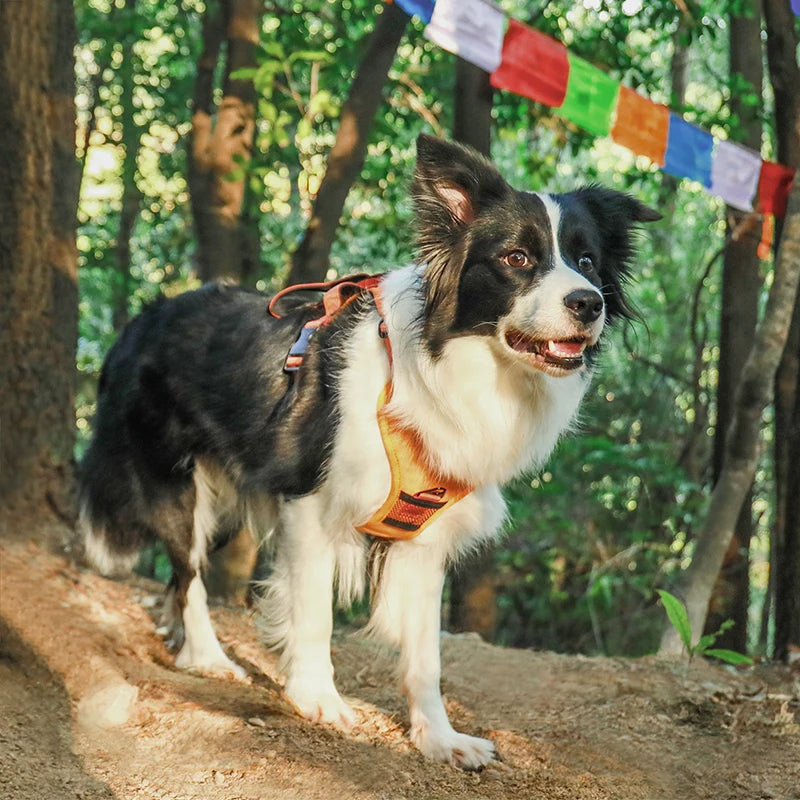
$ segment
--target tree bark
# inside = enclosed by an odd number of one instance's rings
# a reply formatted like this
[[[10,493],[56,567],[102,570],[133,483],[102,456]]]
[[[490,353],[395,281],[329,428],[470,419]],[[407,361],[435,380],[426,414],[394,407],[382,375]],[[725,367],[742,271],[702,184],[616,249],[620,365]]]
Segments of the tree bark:
[[[256,66],[256,50],[259,40],[259,26],[263,9],[261,0],[221,0],[216,4],[208,3],[203,22],[203,50],[198,61],[193,106],[189,157],[188,182],[197,239],[196,264],[198,275],[203,282],[223,278],[241,281],[245,264],[252,260],[248,245],[249,237],[241,218],[246,184],[247,166],[250,162],[255,130],[255,91],[252,80],[235,79],[230,76],[238,69]],[[215,110],[213,98],[215,72],[224,40],[226,59],[221,102]],[[235,170],[240,170],[242,174],[231,180]]]
[[[74,518],[71,501],[73,470],[75,357],[77,337],[77,254],[75,238],[79,170],[75,155],[75,86],[73,49],[77,38],[72,3],[68,0],[33,0],[0,3],[0,160],[0,354],[0,509],[0,527],[8,533],[45,538]]]
[[[396,3],[385,5],[367,45],[364,58],[358,69],[342,111],[335,142],[328,156],[326,172],[312,207],[311,217],[302,240],[293,254],[287,284],[324,280],[328,268],[330,252],[347,195],[353,183],[358,177],[365,161],[369,133],[382,98],[383,89],[397,49],[410,18]]]
[[[748,214],[727,206],[726,215],[729,238],[723,261],[717,400],[717,416],[713,455],[713,479],[718,480],[722,466],[726,435],[731,423],[734,396],[744,362],[749,352],[758,319],[758,303],[761,283],[757,250],[759,242],[758,226],[743,220]],[[710,600],[705,633],[716,632],[725,620],[733,619],[736,624],[718,639],[718,646],[743,652],[747,649],[748,634],[750,542],[753,531],[751,490],[743,505]],[[760,99],[762,91],[762,79],[760,2],[750,0],[741,9],[746,15],[731,15],[729,47],[731,78],[743,78]],[[737,132],[736,139],[759,153],[761,145],[760,101],[756,106],[745,104],[741,91],[732,91],[730,104],[732,115],[739,124],[742,135]]]
[[[704,626],[710,594],[743,504],[756,470],[762,415],[773,396],[773,383],[788,336],[800,275],[800,181],[796,181],[790,197],[785,227],[775,265],[774,278],[763,319],[758,326],[751,350],[743,368],[735,399],[732,423],[727,437],[720,476],[713,491],[705,525],[697,541],[692,563],[683,576],[676,593],[685,601],[694,637],[698,638]],[[668,626],[661,640],[660,654],[674,656],[682,652],[682,644],[674,627]]]
[[[451,577],[450,590],[449,626],[452,631],[474,631],[490,641],[494,638],[497,621],[495,565],[495,547],[488,546],[478,552],[465,557],[456,567]],[[476,66],[457,57],[454,102],[453,138],[474,148],[486,156],[490,155],[493,92],[488,73]]]
[[[137,164],[140,145],[140,131],[135,121],[134,106],[134,44],[137,40],[135,21],[136,9],[136,0],[126,0],[121,19],[124,31],[122,46],[122,62],[119,68],[121,88],[120,102],[121,110],[119,120],[124,151],[121,173],[122,183],[122,198],[117,237],[114,250],[115,279],[112,285],[112,319],[114,330],[119,333],[129,320],[129,310],[131,254],[131,238],[139,214],[141,195],[137,185]]]
[[[775,469],[776,499],[771,548],[771,583],[774,588],[773,603],[775,618],[774,656],[780,659],[787,658],[790,644],[800,648],[800,297],[796,300],[789,338],[775,379]],[[800,93],[796,90],[800,82],[800,71],[796,56],[798,42],[794,25],[795,19],[788,4],[779,0],[764,0],[763,6],[767,35],[767,61],[775,102],[776,151],[779,162],[800,170]],[[779,223],[775,232],[782,239]]]

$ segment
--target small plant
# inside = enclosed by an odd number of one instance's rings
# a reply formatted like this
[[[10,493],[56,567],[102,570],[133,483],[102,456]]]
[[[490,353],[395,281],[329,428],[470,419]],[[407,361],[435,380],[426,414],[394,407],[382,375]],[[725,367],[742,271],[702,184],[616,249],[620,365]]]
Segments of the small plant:
[[[663,604],[670,622],[678,633],[688,653],[689,660],[696,656],[704,656],[713,657],[734,665],[745,664],[753,664],[753,660],[747,656],[731,650],[712,647],[717,638],[735,624],[732,620],[725,621],[716,633],[701,636],[697,643],[692,645],[692,633],[687,611],[683,603],[670,593],[664,590],[657,590]]]

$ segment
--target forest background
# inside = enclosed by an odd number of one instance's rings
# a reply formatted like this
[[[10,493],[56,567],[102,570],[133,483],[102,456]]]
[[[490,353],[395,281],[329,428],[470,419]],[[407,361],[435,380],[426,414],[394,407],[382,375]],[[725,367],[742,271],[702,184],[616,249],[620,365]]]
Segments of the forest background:
[[[677,180],[604,138],[594,139],[544,106],[489,87],[488,74],[431,44],[399,6],[352,0],[207,0],[63,0],[31,4],[2,0],[0,6],[0,94],[16,99],[0,110],[0,203],[0,272],[10,300],[2,311],[3,528],[70,545],[75,517],[72,488],[75,465],[88,441],[101,361],[124,323],[157,294],[175,294],[216,278],[233,279],[269,293],[294,280],[391,269],[414,259],[412,211],[408,196],[416,135],[422,130],[468,142],[490,155],[515,187],[559,191],[594,181],[633,193],[665,216],[641,243],[631,294],[642,320],[614,329],[582,413],[580,432],[564,440],[546,470],[508,486],[509,533],[496,549],[467,562],[449,583],[445,613],[451,630],[474,630],[499,643],[569,652],[637,655],[657,650],[665,624],[656,589],[679,587],[706,527],[713,488],[725,465],[725,438],[736,412],[736,389],[776,272],[772,241],[779,242],[783,223],[733,210],[691,182]],[[787,0],[563,2],[507,2],[504,11],[552,36],[617,79],[717,135],[747,145],[773,160],[800,168],[800,73],[797,62],[798,23]],[[742,652],[785,658],[800,640],[800,307],[796,302],[788,341],[761,421],[757,468],[719,575],[712,574],[706,631],[734,619],[719,643]],[[240,597],[257,557],[245,534],[212,564],[211,590],[228,599]],[[165,581],[166,560],[154,549],[139,568]]]

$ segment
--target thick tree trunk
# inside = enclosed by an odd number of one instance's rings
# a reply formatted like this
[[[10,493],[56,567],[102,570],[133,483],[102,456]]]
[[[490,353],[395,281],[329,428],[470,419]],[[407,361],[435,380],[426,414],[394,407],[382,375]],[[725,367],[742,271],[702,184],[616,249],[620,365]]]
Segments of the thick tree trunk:
[[[197,241],[196,267],[200,280],[207,281],[225,277],[238,281],[242,280],[245,262],[250,261],[248,232],[244,228],[241,217],[246,183],[246,165],[250,162],[255,130],[255,91],[252,80],[232,79],[231,74],[239,69],[256,66],[256,50],[259,39],[259,26],[263,8],[260,0],[220,0],[220,4],[208,4],[203,23],[203,50],[198,62],[193,107],[188,180]],[[221,101],[214,117],[214,76],[224,40],[226,61]],[[236,180],[229,179],[235,170],[243,170]]]
[[[449,627],[454,631],[476,631],[490,642],[494,637],[497,623],[495,564],[494,547],[488,547],[467,557],[456,566],[451,578],[450,593]],[[487,72],[462,59],[457,57],[454,105],[453,139],[471,146],[486,156],[490,155],[493,92]]]
[[[354,79],[347,99],[342,109],[336,140],[328,156],[325,175],[313,204],[311,216],[303,238],[293,254],[287,284],[324,280],[328,268],[330,252],[348,192],[359,175],[365,160],[369,133],[382,98],[383,89],[397,49],[410,18],[396,3],[385,5],[367,45],[364,56]]]
[[[43,537],[52,524],[72,520],[71,494],[73,471],[75,354],[77,337],[77,252],[75,243],[78,167],[75,157],[74,52],[76,33],[72,3],[68,0],[33,0],[0,3],[0,158],[0,340],[0,518],[0,529],[29,537],[39,525]]]
[[[789,340],[778,369],[775,385],[775,465],[776,503],[772,546],[771,583],[774,588],[775,631],[774,654],[775,658],[786,658],[790,644],[800,648],[800,295],[796,300]],[[795,19],[788,4],[779,0],[764,0],[763,6],[767,33],[767,60],[775,101],[775,123],[777,156],[779,161],[800,170],[800,70],[797,61],[797,38],[794,25]]]
[[[751,351],[743,368],[735,400],[732,423],[727,437],[720,476],[713,491],[705,525],[697,541],[692,563],[684,574],[677,593],[686,604],[692,630],[696,639],[704,627],[710,594],[757,466],[762,415],[773,396],[773,383],[788,336],[800,275],[800,181],[797,181],[790,196],[785,227],[776,261],[774,278],[764,316],[756,332]],[[662,638],[660,654],[677,656],[683,648],[676,631],[669,625]]]
[[[713,474],[715,482],[721,473],[726,436],[733,415],[733,400],[743,364],[749,353],[758,318],[758,302],[761,285],[757,249],[759,241],[756,225],[742,224],[745,213],[729,207],[726,211],[729,240],[725,250],[723,263],[717,397],[717,417],[713,457]],[[751,491],[745,500],[711,597],[706,628],[706,633],[715,632],[726,619],[733,619],[736,624],[719,638],[718,646],[742,652],[746,651],[748,636],[750,542],[753,531]],[[730,15],[730,78],[744,79],[758,98],[762,92],[760,1],[750,0],[740,9],[746,16]],[[739,122],[743,135],[734,138],[756,151],[760,151],[761,139],[760,105],[746,105],[741,92],[732,90],[730,103],[732,115]]]

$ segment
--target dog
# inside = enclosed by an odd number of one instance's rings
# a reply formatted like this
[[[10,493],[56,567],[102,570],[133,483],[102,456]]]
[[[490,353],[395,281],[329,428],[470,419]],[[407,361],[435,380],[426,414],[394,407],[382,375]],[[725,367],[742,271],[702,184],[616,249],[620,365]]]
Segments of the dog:
[[[399,648],[402,686],[409,703],[411,740],[424,755],[465,768],[479,768],[494,758],[493,742],[454,731],[440,695],[440,605],[446,567],[464,554],[499,535],[506,517],[500,486],[522,473],[542,467],[562,433],[569,430],[588,385],[604,328],[615,319],[632,314],[623,292],[633,258],[635,226],[661,216],[627,194],[591,185],[562,195],[513,190],[489,161],[465,146],[420,135],[412,190],[418,234],[419,262],[354,287],[339,309],[317,325],[317,303],[292,303],[284,315],[270,315],[263,295],[231,285],[211,285],[149,306],[127,326],[108,355],[101,374],[93,438],[82,465],[81,508],[88,557],[103,573],[132,566],[142,545],[162,540],[174,570],[168,596],[179,667],[243,675],[222,649],[211,625],[201,573],[214,540],[246,526],[274,544],[274,563],[262,595],[268,643],[281,649],[286,695],[303,717],[346,728],[357,716],[336,690],[330,653],[334,588],[343,606],[362,596],[369,579],[372,608],[368,630]],[[427,491],[399,494],[431,517],[422,527],[395,520],[399,534],[370,533],[369,522],[386,502],[395,481],[390,450],[383,440],[382,419],[406,438]],[[289,372],[286,355],[308,333],[300,367]],[[438,502],[452,489],[456,501]]]

